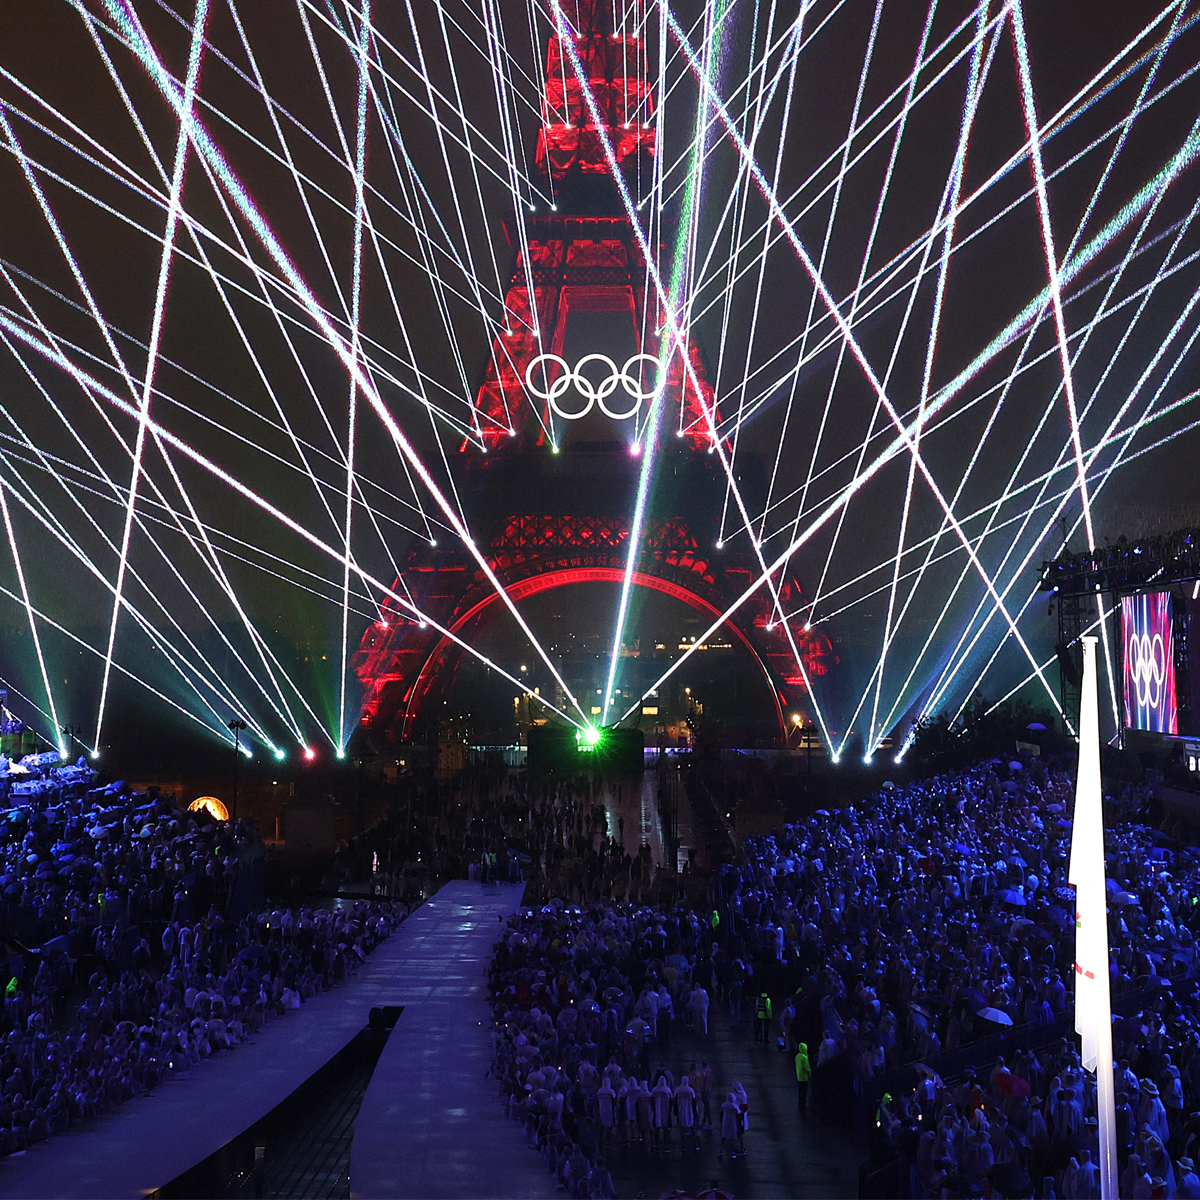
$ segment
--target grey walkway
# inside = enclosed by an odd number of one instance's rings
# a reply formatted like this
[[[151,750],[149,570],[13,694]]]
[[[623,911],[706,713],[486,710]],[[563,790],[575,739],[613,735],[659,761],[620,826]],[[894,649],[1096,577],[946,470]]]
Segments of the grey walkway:
[[[450,882],[408,920],[405,956],[395,973],[390,1001],[406,1006],[381,1056],[359,1113],[351,1153],[351,1196],[356,1197],[534,1197],[554,1195],[554,1183],[526,1146],[520,1127],[503,1115],[498,1088],[485,1077],[493,1055],[484,971],[503,918],[517,910],[523,888]]]

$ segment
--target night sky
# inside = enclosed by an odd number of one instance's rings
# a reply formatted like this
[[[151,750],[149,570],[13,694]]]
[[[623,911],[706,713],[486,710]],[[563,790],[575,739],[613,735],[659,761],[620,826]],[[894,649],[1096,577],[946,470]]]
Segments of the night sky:
[[[199,76],[199,118],[230,169],[189,153],[154,380],[150,418],[325,543],[342,546],[350,389],[346,371],[234,194],[236,178],[336,331],[356,346],[379,396],[452,506],[471,459],[471,408],[515,254],[501,223],[515,209],[506,137],[516,145],[518,200],[545,209],[532,168],[547,12],[501,0],[506,76],[491,70],[480,5],[416,3],[372,6],[360,290],[355,300],[357,12],[342,5],[212,1]],[[710,76],[895,406],[911,422],[1048,284],[1012,23],[993,2],[980,16],[967,4],[819,0],[806,7],[738,1],[673,8],[694,49],[711,48]],[[138,423],[94,386],[136,406],[145,376],[179,121],[103,3],[4,0],[0,9],[0,198],[0,471],[58,716],[92,745]],[[667,44],[662,193],[640,196],[665,277],[691,251],[682,306],[716,387],[728,453],[773,480],[770,512],[751,511],[769,561],[891,442],[895,433],[799,262],[719,124],[710,124],[694,157],[698,85],[674,41]],[[286,752],[337,736],[344,568],[188,456],[147,439],[124,592],[154,633],[122,612],[115,660],[162,695],[117,672],[113,710],[176,729],[216,730],[241,708]],[[994,605],[908,453],[899,453],[796,553],[793,565],[842,663],[816,694],[834,731],[901,728],[935,699],[953,710],[977,687],[997,700],[1032,672],[1026,656],[995,615],[971,645]],[[1195,331],[1197,178],[1193,166],[1138,209],[1063,287],[1084,453],[1107,434],[1161,416],[1100,450],[1089,472],[1097,539],[1197,520]],[[1063,0],[1024,6],[1056,258],[1088,245],[1179,152],[1200,112],[1200,29],[1195,6]],[[1053,510],[1075,476],[1053,314],[1050,306],[947,400],[920,438],[925,463],[972,541],[994,526],[977,551],[1039,663],[1053,656],[1054,625],[1035,590],[1037,567],[1061,547]],[[412,537],[449,538],[446,519],[359,395],[352,557],[388,587]],[[14,710],[49,734],[48,706],[8,539],[0,543],[0,666]],[[614,590],[576,588],[528,612],[543,643],[555,641],[554,617],[611,641]],[[929,347],[944,239],[927,237],[946,204],[972,70],[981,72],[934,352]],[[134,6],[149,46],[178,82],[186,77],[194,9],[140,1]],[[596,345],[622,353],[630,334],[597,318],[569,330],[570,358]],[[348,631],[352,651],[383,595],[352,575]],[[529,652],[507,617],[489,632],[487,653],[512,670]],[[698,184],[697,236],[675,239],[690,178]],[[631,427],[589,422],[561,437],[629,439]],[[628,640],[684,618],[652,604]],[[1064,506],[1073,548],[1084,546],[1078,490]],[[937,681],[961,644],[965,664],[937,698]],[[894,124],[923,46],[902,138]],[[659,29],[652,15],[647,39],[656,91]],[[724,538],[748,538],[731,500]],[[894,594],[892,564],[903,522],[905,553]],[[889,647],[877,703],[871,673]],[[72,261],[113,340],[97,326]],[[857,99],[858,132],[843,153]]]

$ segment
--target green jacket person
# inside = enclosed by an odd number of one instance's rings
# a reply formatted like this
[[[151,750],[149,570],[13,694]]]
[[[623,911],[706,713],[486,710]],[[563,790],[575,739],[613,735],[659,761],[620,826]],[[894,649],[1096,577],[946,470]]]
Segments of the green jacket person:
[[[798,1107],[800,1112],[804,1112],[806,1108],[809,1083],[812,1075],[812,1071],[806,1043],[799,1043],[797,1053],[794,1060],[798,1091]]]
[[[772,1015],[772,1004],[769,995],[764,991],[755,1001],[755,1041],[766,1045],[768,1041],[769,1028]]]

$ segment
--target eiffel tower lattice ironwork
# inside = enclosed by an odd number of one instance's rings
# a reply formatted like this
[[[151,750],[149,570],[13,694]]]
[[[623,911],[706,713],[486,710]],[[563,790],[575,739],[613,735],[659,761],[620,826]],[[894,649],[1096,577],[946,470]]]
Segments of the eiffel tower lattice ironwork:
[[[577,314],[629,314],[639,366],[625,373],[635,385],[612,396],[622,407],[653,391],[664,412],[653,493],[637,551],[635,584],[670,594],[712,619],[725,611],[762,570],[744,532],[718,549],[719,519],[727,482],[712,449],[719,413],[700,349],[691,337],[664,346],[666,321],[639,239],[613,179],[613,163],[631,195],[643,195],[652,180],[656,153],[653,104],[643,39],[613,26],[610,6],[581,0],[561,7],[570,24],[574,56],[557,35],[549,38],[535,166],[554,202],[505,226],[516,251],[500,330],[494,339],[475,402],[477,441],[464,443],[465,479],[459,490],[475,543],[514,602],[570,583],[619,582],[624,576],[639,463],[626,442],[574,442],[555,403],[569,320]],[[389,603],[364,635],[354,663],[364,690],[362,726],[378,740],[403,741],[425,717],[436,717],[464,653],[457,644]],[[727,624],[733,638],[755,658],[769,684],[781,733],[787,709],[807,705],[804,679],[825,675],[835,660],[828,639],[792,618],[786,627],[772,608],[770,592],[761,587]],[[416,540],[405,555],[397,585],[432,619],[469,643],[502,608],[495,590],[463,547]],[[784,612],[799,608],[799,582],[786,570],[774,578]],[[753,456],[738,456],[745,489],[754,491]],[[573,59],[581,63],[593,101],[588,104]]]

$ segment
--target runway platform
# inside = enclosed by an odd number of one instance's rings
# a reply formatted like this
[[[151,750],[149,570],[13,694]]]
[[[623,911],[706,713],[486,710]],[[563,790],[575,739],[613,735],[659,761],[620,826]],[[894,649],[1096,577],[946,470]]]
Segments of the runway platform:
[[[376,951],[352,979],[277,1020],[245,1045],[200,1064],[146,1096],[0,1163],[0,1196],[47,1198],[140,1198],[168,1183],[255,1124],[344,1048],[366,1023],[372,1006],[404,1005],[361,1107],[353,1147],[351,1182],[354,1196],[544,1195],[553,1184],[529,1162],[518,1128],[502,1116],[495,1087],[483,1077],[491,1058],[483,969],[502,918],[518,908],[523,888],[456,881],[445,886]],[[503,1162],[512,1186],[491,1180],[490,1170]]]
[[[351,1196],[368,1200],[402,1197],[449,1198],[554,1196],[554,1182],[527,1148],[519,1126],[503,1116],[496,1085],[484,1078],[492,1057],[484,968],[503,918],[518,909],[522,888],[455,881],[407,921],[408,946],[397,970],[392,996],[406,1007],[381,1055],[358,1116],[351,1153]]]

